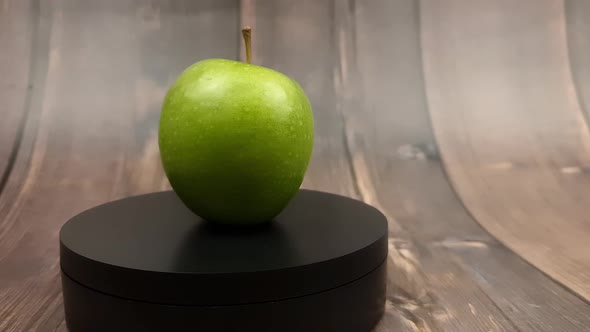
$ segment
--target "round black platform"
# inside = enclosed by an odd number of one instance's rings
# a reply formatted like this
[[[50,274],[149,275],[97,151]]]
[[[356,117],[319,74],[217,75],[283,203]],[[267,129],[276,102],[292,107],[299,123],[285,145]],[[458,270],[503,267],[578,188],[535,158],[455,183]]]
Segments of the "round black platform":
[[[356,200],[321,192],[302,190],[274,222],[253,228],[240,228],[215,225],[202,220],[185,207],[173,192],[163,192],[133,197],[102,205],[79,214],[64,225],[60,234],[62,274],[66,319],[71,332],[86,331],[235,331],[369,331],[382,314],[385,291],[385,261],[387,254],[387,223],[385,217],[376,209]]]

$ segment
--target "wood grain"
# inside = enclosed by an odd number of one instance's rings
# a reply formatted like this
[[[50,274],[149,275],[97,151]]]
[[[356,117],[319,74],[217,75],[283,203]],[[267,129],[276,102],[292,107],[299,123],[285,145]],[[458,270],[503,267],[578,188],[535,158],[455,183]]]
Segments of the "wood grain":
[[[48,58],[48,70],[43,93],[35,94],[22,146],[7,188],[0,197],[0,327],[0,331],[65,331],[60,287],[57,236],[61,224],[74,214],[93,205],[125,195],[161,189],[166,184],[159,163],[155,141],[160,102],[166,88],[180,71],[198,59],[216,56],[234,58],[238,55],[237,38],[238,7],[235,1],[180,1],[161,5],[146,1],[139,4],[135,1],[54,1],[42,3],[40,17],[51,18],[49,43],[44,56]],[[215,27],[216,33],[196,33],[192,31],[211,31]]]
[[[586,331],[590,322],[590,310],[586,303],[519,258],[495,240],[474,221],[457,198],[446,179],[430,127],[420,57],[419,9],[414,1],[358,1],[338,6],[342,71],[344,78],[340,94],[344,100],[342,111],[346,120],[346,130],[355,173],[363,199],[382,208],[395,222],[390,251],[390,307],[411,322],[417,331]]]
[[[586,299],[590,299],[590,252],[584,249],[590,232],[587,218],[590,206],[590,181],[584,170],[590,162],[590,135],[579,105],[570,70],[566,39],[563,2],[559,1],[466,1],[455,0],[444,2],[422,2],[421,13],[422,44],[427,96],[436,136],[447,171],[458,194],[468,209],[487,230],[524,258]]]
[[[25,118],[28,111],[32,88],[33,78],[32,58],[34,57],[37,36],[38,8],[32,1],[24,1],[2,0],[0,4],[0,44],[2,48],[0,55],[0,99],[1,103],[0,108],[0,191],[5,186],[19,147]]]

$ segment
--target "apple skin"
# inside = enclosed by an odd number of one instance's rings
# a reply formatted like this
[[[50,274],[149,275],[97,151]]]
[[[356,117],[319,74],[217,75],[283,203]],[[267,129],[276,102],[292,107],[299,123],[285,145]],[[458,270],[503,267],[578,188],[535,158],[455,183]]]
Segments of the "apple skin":
[[[210,221],[228,224],[256,224],[270,221],[282,211],[297,192],[302,182],[312,154],[314,135],[314,126],[312,110],[306,94],[296,81],[279,72],[263,67],[226,59],[208,59],[193,64],[184,71],[167,93],[162,108],[159,127],[159,145],[162,163],[166,174],[174,190],[185,205],[202,218]]]

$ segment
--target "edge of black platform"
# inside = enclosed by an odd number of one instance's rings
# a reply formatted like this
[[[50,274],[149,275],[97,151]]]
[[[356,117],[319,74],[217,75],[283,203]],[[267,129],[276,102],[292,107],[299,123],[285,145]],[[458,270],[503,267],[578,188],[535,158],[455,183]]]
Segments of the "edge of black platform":
[[[234,305],[283,300],[316,294],[327,290],[337,288],[359,279],[371,272],[386,259],[388,252],[388,243],[387,220],[381,212],[366,203],[343,196],[326,193],[321,193],[338,197],[344,201],[352,200],[362,208],[370,209],[373,217],[381,219],[383,226],[381,236],[368,245],[342,256],[310,264],[274,270],[246,272],[201,274],[146,271],[117,266],[87,258],[70,249],[64,243],[60,231],[60,252],[62,269],[71,278],[85,287],[113,296],[143,302],[190,306],[201,305]],[[170,192],[159,192],[140,196],[164,194]],[[96,209],[122,200],[99,205]],[[304,195],[308,192],[317,193],[313,191],[301,190]],[[291,283],[285,286],[285,280],[291,280]]]
[[[62,270],[62,280],[66,322],[70,332],[116,332],[139,331],[148,332],[201,330],[205,331],[282,332],[323,332],[328,331],[351,332],[369,332],[378,322],[384,313],[387,276],[387,262],[385,261],[365,276],[348,284],[316,294],[286,300],[242,305],[218,306],[188,306],[166,305],[141,302],[115,297],[92,290],[71,279]]]

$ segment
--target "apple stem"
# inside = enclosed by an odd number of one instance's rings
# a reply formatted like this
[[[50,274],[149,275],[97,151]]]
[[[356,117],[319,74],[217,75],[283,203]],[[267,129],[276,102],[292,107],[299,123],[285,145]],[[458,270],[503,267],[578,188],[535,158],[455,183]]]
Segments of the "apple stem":
[[[242,34],[244,41],[245,44],[246,58],[248,64],[251,64],[251,31],[252,31],[251,27],[247,26],[242,29]]]

